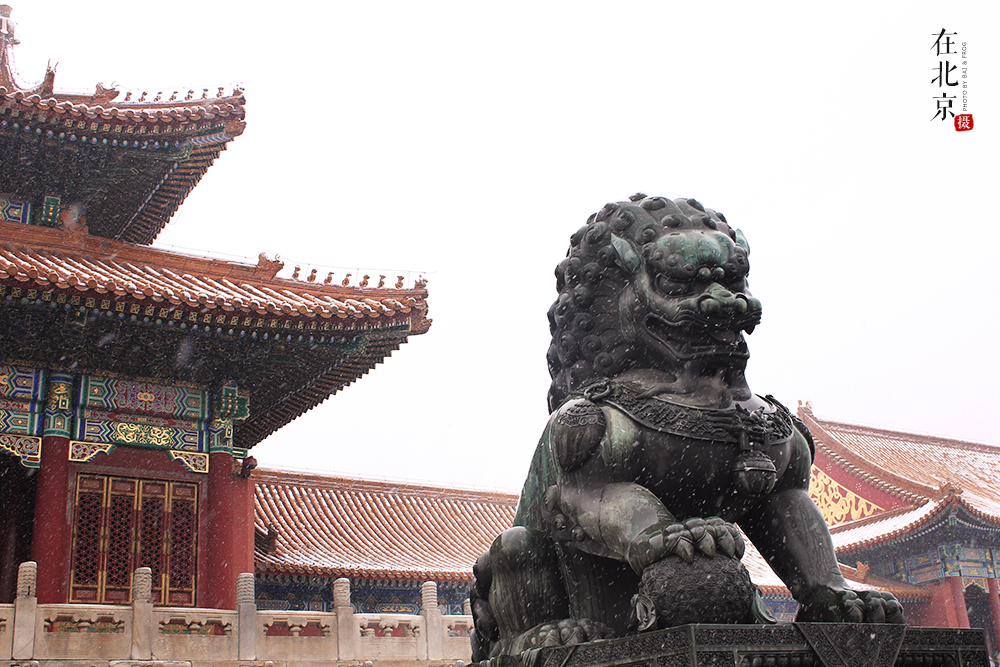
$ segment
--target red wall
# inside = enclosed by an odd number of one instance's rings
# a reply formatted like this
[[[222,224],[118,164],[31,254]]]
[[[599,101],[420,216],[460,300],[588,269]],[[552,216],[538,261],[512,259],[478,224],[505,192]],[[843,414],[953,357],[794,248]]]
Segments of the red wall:
[[[68,462],[68,439],[48,435],[42,441],[42,461],[37,483],[31,559],[38,563],[38,601],[43,604],[68,602],[73,509],[76,475],[80,472],[152,479],[178,480],[197,483],[199,488],[198,553],[196,603],[198,607],[234,608],[236,579],[240,572],[254,572],[253,538],[254,530],[252,480],[233,474],[232,457],[227,453],[210,454],[209,474],[191,473],[178,461],[171,461],[166,450],[116,446],[109,454],[99,454],[90,464]]]

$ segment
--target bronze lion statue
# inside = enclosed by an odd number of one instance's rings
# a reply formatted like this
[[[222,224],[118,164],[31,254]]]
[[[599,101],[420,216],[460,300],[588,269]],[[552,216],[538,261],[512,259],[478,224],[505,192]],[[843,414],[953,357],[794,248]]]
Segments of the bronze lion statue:
[[[605,206],[571,237],[569,253],[556,269],[558,298],[548,312],[552,341],[547,356],[552,381],[548,397],[551,416],[532,459],[514,522],[476,562],[471,597],[475,625],[472,638],[474,660],[694,622],[766,622],[770,615],[740,561],[747,535],[800,604],[797,621],[903,623],[902,608],[890,593],[851,590],[841,574],[824,519],[807,493],[814,447],[806,426],[772,397],[752,394],[744,375],[749,353],[743,335],[761,323],[761,303],[747,291],[749,245],[740,231],[731,228],[725,217],[693,200],[638,196]]]

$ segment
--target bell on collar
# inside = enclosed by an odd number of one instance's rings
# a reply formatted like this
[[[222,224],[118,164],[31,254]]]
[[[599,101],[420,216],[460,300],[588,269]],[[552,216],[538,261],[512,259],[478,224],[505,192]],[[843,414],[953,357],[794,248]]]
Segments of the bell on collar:
[[[775,465],[768,455],[758,449],[741,452],[732,467],[734,482],[739,493],[746,496],[757,497],[768,493],[775,487],[777,475]]]

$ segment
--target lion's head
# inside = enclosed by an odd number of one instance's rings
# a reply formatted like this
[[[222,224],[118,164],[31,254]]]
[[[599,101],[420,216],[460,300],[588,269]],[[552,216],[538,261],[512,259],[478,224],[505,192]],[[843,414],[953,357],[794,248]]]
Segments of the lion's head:
[[[691,199],[672,200],[636,194],[627,202],[608,204],[572,236],[568,256],[555,268],[559,296],[548,312],[552,341],[547,355],[552,382],[549,394],[549,410],[554,410],[573,394],[600,377],[612,377],[634,368],[654,368],[674,378],[674,392],[685,393],[698,377],[719,376],[723,382],[741,381],[748,354],[742,332],[751,332],[761,319],[761,304],[747,292],[749,246],[741,233],[728,225],[724,216]]]

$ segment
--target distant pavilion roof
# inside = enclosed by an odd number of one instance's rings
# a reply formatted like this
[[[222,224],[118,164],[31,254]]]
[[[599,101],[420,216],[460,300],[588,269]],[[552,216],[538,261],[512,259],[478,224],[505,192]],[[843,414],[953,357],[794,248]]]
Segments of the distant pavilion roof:
[[[11,50],[17,43],[9,6],[2,5],[0,15],[0,105],[0,196],[41,207],[45,197],[60,198],[63,205],[78,205],[84,212],[91,235],[149,245],[223,149],[244,130],[244,98],[239,88],[226,95],[221,88],[209,98],[209,91],[175,93],[165,100],[158,94],[153,100],[135,99],[99,84],[91,96],[54,91],[55,68],[49,67],[41,84],[29,89],[18,84],[11,63]]]
[[[831,530],[838,551],[851,551],[892,542],[949,519],[992,532],[1000,531],[1000,489],[995,481],[1000,478],[1000,447],[991,445],[823,420],[814,415],[809,404],[799,406],[799,415],[810,429],[816,443],[817,453],[833,463],[847,477],[869,485],[898,500],[898,507],[833,526]]]
[[[235,427],[234,446],[247,448],[360,377],[412,336],[428,331],[427,292],[420,280],[412,289],[351,286],[275,278],[281,263],[262,257],[257,265],[199,258],[87,235],[83,232],[0,221],[0,361],[46,367],[206,384],[224,380],[235,381],[250,397],[250,419]]]
[[[480,491],[259,469],[254,471],[258,541],[256,556],[258,572],[357,578],[396,579],[471,580],[472,565],[498,535],[512,524],[518,496],[492,491]],[[264,546],[269,529],[275,542],[271,548]]]

